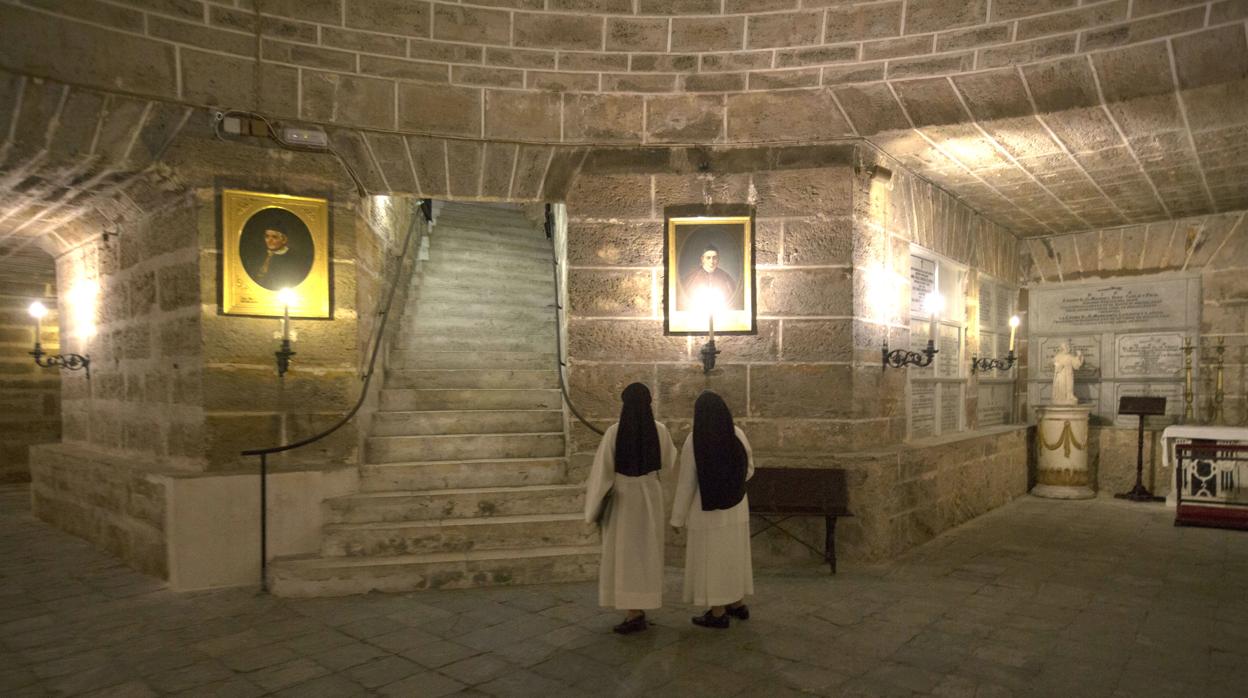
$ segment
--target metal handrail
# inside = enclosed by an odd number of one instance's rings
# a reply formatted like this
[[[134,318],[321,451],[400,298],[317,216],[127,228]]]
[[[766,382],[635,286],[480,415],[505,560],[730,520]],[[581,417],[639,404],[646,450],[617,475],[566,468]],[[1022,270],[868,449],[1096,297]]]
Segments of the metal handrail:
[[[548,239],[551,243],[553,276],[554,276],[555,309],[556,319],[555,325],[556,343],[556,365],[562,397],[570,412],[583,424],[598,435],[604,435],[604,431],[588,421],[577,410],[568,393],[564,373],[565,364],[562,357],[562,334],[560,328],[560,313],[562,309],[559,292],[559,264],[557,252],[554,247],[553,226],[553,218],[551,208],[547,203],[545,227]]]
[[[268,592],[267,569],[267,455],[288,451],[319,441],[337,431],[355,416],[367,398],[369,388],[390,312],[391,306],[411,243],[417,232],[418,218],[413,215],[398,261],[384,307],[379,313],[381,319],[375,331],[372,351],[367,370],[364,375],[359,398],[353,407],[336,423],[322,432],[289,444],[245,450],[241,452],[242,456],[260,456],[260,524],[261,586],[262,591]],[[430,221],[430,209],[426,200],[419,209]]]

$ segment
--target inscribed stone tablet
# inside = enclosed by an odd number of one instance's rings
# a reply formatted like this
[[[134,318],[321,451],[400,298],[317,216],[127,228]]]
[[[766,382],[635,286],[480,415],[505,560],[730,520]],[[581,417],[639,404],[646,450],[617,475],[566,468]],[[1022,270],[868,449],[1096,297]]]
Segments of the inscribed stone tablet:
[[[1183,346],[1183,334],[1177,332],[1153,334],[1127,334],[1117,336],[1117,378],[1177,378],[1182,376],[1184,363]]]

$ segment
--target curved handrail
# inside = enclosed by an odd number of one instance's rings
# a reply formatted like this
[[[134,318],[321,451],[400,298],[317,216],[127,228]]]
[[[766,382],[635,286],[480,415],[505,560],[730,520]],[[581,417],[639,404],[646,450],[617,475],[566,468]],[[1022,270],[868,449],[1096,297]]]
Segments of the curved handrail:
[[[375,365],[390,312],[391,304],[398,286],[398,282],[418,221],[417,217],[413,217],[395,271],[384,309],[380,312],[381,320],[375,334],[371,356],[358,401],[338,422],[321,433],[284,445],[245,450],[240,453],[244,456],[260,456],[292,450],[310,444],[331,434],[346,424],[358,411],[366,400]]]
[[[552,267],[554,279],[556,320],[555,324],[556,344],[556,367],[559,379],[559,385],[563,399],[569,410],[579,421],[591,430],[599,435],[604,435],[604,431],[588,421],[577,410],[568,393],[563,370],[565,366],[562,356],[562,337],[560,329],[560,311],[562,307],[560,303],[559,288],[559,263],[552,233],[553,222],[549,203],[547,204],[545,225],[548,238],[551,242],[552,260]]]
[[[419,219],[413,215],[395,270],[384,308],[380,313],[381,319],[377,327],[367,371],[364,375],[359,398],[354,406],[336,423],[320,433],[289,444],[241,451],[241,456],[260,456],[259,482],[260,486],[260,574],[262,591],[268,592],[267,565],[267,458],[269,454],[284,452],[308,445],[322,439],[338,430],[354,417],[367,399],[369,387],[389,316],[392,303],[413,238],[416,234]],[[427,199],[421,207],[421,211],[429,221],[430,209]]]

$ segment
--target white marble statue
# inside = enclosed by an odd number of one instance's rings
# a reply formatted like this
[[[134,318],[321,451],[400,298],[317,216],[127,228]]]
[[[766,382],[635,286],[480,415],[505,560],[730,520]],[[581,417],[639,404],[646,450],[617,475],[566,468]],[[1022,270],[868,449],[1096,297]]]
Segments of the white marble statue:
[[[1051,405],[1074,405],[1079,404],[1074,392],[1074,371],[1082,367],[1084,360],[1082,352],[1077,351],[1072,354],[1069,342],[1063,342],[1053,359],[1054,367]]]

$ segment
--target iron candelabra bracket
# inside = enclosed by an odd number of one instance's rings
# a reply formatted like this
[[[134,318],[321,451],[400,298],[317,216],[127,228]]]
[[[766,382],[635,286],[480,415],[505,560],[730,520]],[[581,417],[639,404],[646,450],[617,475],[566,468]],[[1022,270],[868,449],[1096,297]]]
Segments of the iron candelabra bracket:
[[[933,340],[929,339],[926,348],[919,352],[912,351],[905,349],[898,349],[890,350],[886,340],[882,349],[882,371],[889,367],[900,368],[911,366],[922,368],[931,365],[935,355],[940,352],[935,348]]]
[[[704,370],[704,374],[708,374],[715,368],[716,356],[722,352],[716,348],[714,339],[710,339],[701,347],[700,354]]]
[[[278,376],[282,377],[289,369],[291,357],[295,356],[297,353],[291,350],[291,343],[289,339],[283,339],[281,342],[281,348],[275,353]]]
[[[1014,367],[1017,358],[1013,350],[1010,350],[1005,358],[979,358],[975,356],[972,357],[972,373],[995,370],[1007,371]]]
[[[89,356],[74,353],[58,354],[47,354],[42,349],[40,343],[36,341],[33,351],[29,352],[38,366],[45,368],[55,367],[69,371],[84,370],[88,381],[90,378],[90,360]]]

